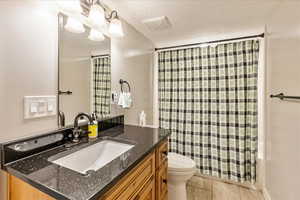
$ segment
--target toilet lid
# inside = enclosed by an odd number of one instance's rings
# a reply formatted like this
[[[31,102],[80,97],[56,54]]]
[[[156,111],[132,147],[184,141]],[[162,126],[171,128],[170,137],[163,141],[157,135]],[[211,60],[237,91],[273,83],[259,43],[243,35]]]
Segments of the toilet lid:
[[[168,166],[169,170],[178,171],[188,171],[195,168],[196,164],[193,160],[185,156],[179,154],[173,153],[169,153],[168,156]]]

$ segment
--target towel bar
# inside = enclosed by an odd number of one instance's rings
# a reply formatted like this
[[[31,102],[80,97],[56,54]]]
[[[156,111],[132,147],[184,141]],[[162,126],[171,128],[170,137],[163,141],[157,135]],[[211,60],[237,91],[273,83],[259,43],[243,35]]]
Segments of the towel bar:
[[[121,92],[123,92],[123,85],[124,83],[128,85],[129,92],[131,92],[130,84],[126,81],[121,79],[120,80],[119,82],[121,86]]]
[[[300,99],[300,96],[286,96],[282,93],[275,95],[270,95],[271,98],[279,98],[280,100],[289,99]]]

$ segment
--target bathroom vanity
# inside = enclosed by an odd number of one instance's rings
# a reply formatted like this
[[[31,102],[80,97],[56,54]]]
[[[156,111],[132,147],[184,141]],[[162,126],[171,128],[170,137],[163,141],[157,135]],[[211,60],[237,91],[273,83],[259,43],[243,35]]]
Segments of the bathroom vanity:
[[[8,181],[9,197],[10,200],[50,200],[54,199],[77,200],[123,200],[127,199],[134,200],[167,200],[167,168],[168,170],[167,159],[168,145],[167,138],[171,132],[160,129],[143,128],[134,126],[118,125],[118,126],[101,131],[100,137],[94,140],[82,139],[82,142],[73,146],[67,142],[65,136],[68,136],[68,129],[59,132],[48,134],[54,138],[54,134],[64,134],[64,139],[55,146],[47,149],[40,148],[38,152],[31,152],[30,156],[24,155],[27,153],[14,154],[12,147],[34,139],[37,143],[41,140],[34,138],[2,144],[2,168],[7,171],[9,182]],[[115,145],[122,144],[130,145],[130,149],[113,158],[103,166],[98,169],[89,170],[85,173],[76,170],[80,170],[80,163],[73,163],[79,167],[72,169],[69,168],[66,163],[70,162],[70,155],[77,155],[81,159],[79,154],[85,153],[86,149],[91,149],[100,145],[104,141],[109,141]],[[107,154],[98,164],[106,162],[105,159],[109,159],[109,152],[106,148],[110,146],[104,146],[96,152],[90,151],[89,150],[84,162],[81,161],[81,165],[85,166],[94,155],[105,156],[100,153]],[[65,158],[64,164],[55,162],[56,161]],[[110,151],[117,151],[121,148],[110,149]],[[75,158],[72,162],[76,162]]]

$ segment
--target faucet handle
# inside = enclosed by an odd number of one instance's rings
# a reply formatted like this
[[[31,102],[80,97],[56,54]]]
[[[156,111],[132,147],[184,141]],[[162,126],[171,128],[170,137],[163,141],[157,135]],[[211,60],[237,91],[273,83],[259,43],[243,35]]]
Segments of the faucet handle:
[[[79,128],[74,128],[73,133],[73,140],[71,140],[75,143],[77,143],[81,140],[80,139],[79,140],[80,136],[87,135],[92,132],[84,130],[83,130]]]
[[[82,132],[83,131],[79,128],[74,128],[73,133],[73,140],[71,140],[75,143],[79,142],[79,138]]]

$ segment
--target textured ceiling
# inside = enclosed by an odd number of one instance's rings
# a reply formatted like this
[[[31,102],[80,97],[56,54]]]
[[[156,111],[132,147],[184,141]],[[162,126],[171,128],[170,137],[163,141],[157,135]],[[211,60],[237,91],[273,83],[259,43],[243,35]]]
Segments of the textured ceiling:
[[[295,19],[299,20],[300,0],[102,0],[107,4],[113,8],[117,9],[121,17],[134,26],[139,31],[151,40],[158,47],[193,42],[198,41],[202,41],[255,34],[263,32],[266,24],[276,20],[285,20],[288,22]],[[146,25],[141,22],[144,20],[162,16],[167,16],[170,20],[172,24],[172,28],[167,30],[154,32],[149,30]]]

